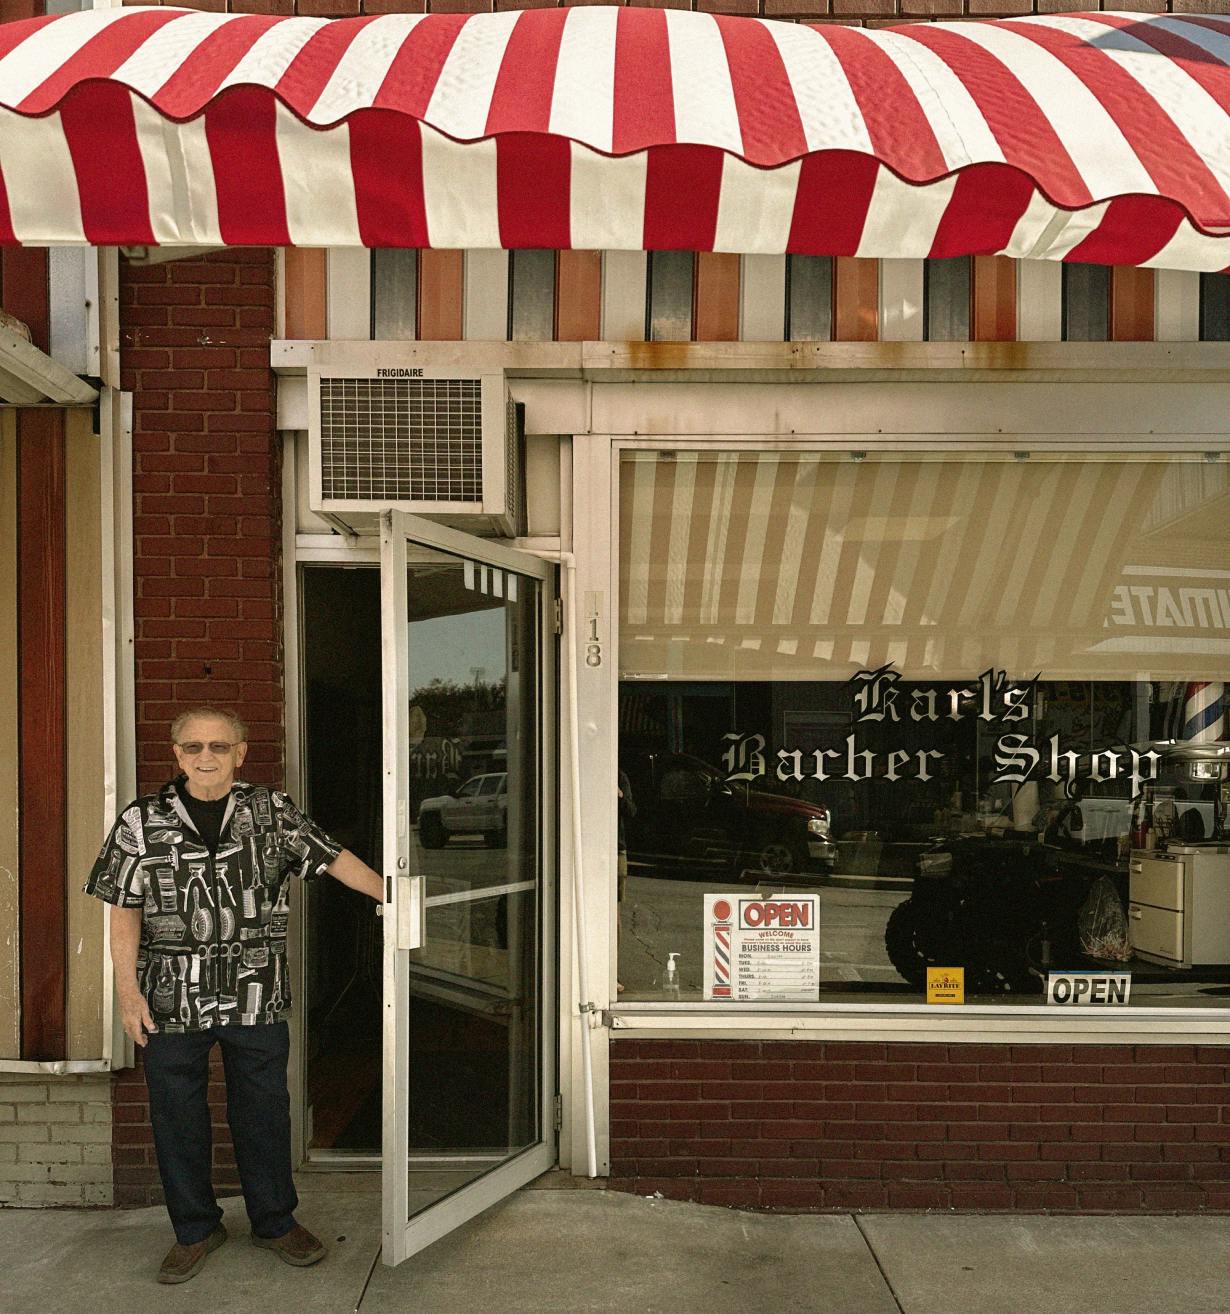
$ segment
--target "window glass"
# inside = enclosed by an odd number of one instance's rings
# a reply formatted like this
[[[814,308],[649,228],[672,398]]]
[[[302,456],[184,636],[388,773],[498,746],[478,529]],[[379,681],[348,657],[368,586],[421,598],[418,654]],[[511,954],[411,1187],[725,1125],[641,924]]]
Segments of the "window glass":
[[[1062,291],[1063,297],[1062,338],[1068,341],[1107,341],[1109,337],[1110,268],[1106,266],[1074,263],[1065,263],[1062,267]]]
[[[494,774],[483,777],[481,785],[480,794],[484,796],[494,795],[500,792],[504,787],[505,777],[501,774]]]
[[[551,341],[554,337],[556,254],[555,250],[523,249],[510,252],[509,338],[515,341]]]
[[[928,341],[964,341],[970,339],[972,261],[969,256],[943,259],[931,259],[924,262],[924,289],[925,335]]]
[[[647,338],[651,341],[689,341],[692,336],[695,255],[688,251],[655,251],[649,253],[649,296]]]
[[[788,255],[786,269],[786,305],[787,339],[793,341],[830,341],[832,336],[833,262],[831,257]]]
[[[418,252],[412,249],[374,249],[371,258],[371,310],[373,339],[380,341],[414,340],[417,336],[417,296]]]
[[[466,782],[457,792],[457,797],[469,797],[477,795],[481,782],[481,778],[476,777]]]
[[[709,998],[722,951],[705,911],[788,894],[815,915],[813,1000],[923,1003],[927,968],[962,968],[967,1002],[1041,1004],[1047,972],[1127,974],[1132,1004],[1223,1008],[1230,997],[1230,848],[1225,683],[1230,672],[1230,463],[1180,459],[841,459],[798,453],[630,453],[621,465],[619,761],[622,888],[618,969],[624,999]]]
[[[1200,278],[1200,339],[1208,341],[1230,341],[1230,277],[1219,273],[1201,273]]]

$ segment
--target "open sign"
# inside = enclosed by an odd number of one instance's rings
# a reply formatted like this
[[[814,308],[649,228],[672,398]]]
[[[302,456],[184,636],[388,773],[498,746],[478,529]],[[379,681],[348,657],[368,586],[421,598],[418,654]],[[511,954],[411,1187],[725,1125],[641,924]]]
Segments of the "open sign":
[[[743,900],[740,904],[740,929],[793,928],[811,929],[812,925],[812,904],[807,901],[777,900]]]
[[[1131,973],[1068,972],[1064,973],[1049,973],[1047,979],[1047,1003],[1063,1005],[1101,1005],[1106,1006],[1127,1005],[1130,994]]]

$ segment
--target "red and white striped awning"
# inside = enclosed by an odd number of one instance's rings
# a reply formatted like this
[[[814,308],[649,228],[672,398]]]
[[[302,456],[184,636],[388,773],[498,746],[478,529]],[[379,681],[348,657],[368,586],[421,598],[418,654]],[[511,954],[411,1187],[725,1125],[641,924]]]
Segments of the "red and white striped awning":
[[[33,244],[255,244],[709,250],[923,257],[975,253],[1210,270],[1230,267],[1230,17],[1094,13],[976,23],[914,24],[888,30],[803,25],[671,10],[604,7],[329,20],[217,14],[162,7],[94,10],[0,26],[0,242]]]

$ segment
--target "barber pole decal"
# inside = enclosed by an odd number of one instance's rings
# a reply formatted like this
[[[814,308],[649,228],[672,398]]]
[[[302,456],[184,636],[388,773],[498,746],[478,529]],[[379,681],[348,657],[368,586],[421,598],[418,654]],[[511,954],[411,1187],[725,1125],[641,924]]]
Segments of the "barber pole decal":
[[[731,913],[730,905],[725,899],[714,902],[713,915],[724,920],[713,922],[713,977],[712,998],[727,999],[731,998],[730,965],[731,926],[729,920]]]

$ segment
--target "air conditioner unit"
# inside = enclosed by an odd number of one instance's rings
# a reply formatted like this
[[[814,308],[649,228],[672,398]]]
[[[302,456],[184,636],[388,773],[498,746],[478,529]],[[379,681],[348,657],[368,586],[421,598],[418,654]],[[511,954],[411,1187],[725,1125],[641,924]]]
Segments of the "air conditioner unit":
[[[427,367],[369,367],[362,372],[325,366],[309,370],[309,507],[360,528],[384,509],[403,510],[482,533],[511,537],[523,532],[522,444],[517,410],[501,373],[478,375]]]

